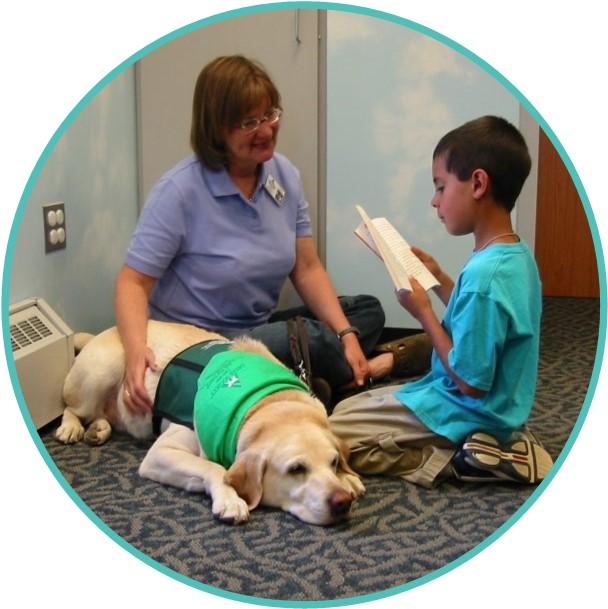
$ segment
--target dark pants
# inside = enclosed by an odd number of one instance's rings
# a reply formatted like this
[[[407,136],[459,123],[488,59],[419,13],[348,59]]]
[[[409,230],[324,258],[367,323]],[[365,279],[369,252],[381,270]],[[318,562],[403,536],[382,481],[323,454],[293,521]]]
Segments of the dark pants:
[[[312,372],[312,377],[323,377],[334,389],[344,386],[353,380],[352,371],[345,357],[342,344],[335,334],[324,323],[317,320],[305,306],[301,306],[278,312],[272,315],[268,323],[244,333],[263,342],[278,359],[291,368],[299,362],[294,362],[289,344],[287,328],[287,320],[299,316],[304,318],[309,347]],[[357,327],[360,332],[359,340],[364,354],[369,357],[377,343],[385,324],[385,316],[382,306],[376,297],[365,295],[357,296],[341,296],[339,301],[350,325]],[[230,339],[243,334],[243,331],[221,332]]]

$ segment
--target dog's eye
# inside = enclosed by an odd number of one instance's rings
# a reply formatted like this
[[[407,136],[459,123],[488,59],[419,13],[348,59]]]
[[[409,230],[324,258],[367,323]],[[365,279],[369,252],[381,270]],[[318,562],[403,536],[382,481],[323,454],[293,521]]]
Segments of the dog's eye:
[[[335,471],[338,469],[339,463],[339,458],[337,455],[333,460],[331,464],[332,469]]]
[[[287,471],[288,475],[301,475],[306,473],[307,469],[305,465],[301,463],[295,463],[291,465],[290,465]]]

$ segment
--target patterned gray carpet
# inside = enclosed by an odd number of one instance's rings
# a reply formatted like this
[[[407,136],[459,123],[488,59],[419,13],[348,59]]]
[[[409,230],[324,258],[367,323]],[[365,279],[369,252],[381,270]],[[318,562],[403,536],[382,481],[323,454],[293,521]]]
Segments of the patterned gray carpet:
[[[130,550],[166,574],[211,592],[217,589],[237,595],[283,601],[314,601],[350,599],[386,591],[434,575],[493,536],[533,494],[543,490],[508,484],[478,485],[448,482],[434,490],[421,489],[398,479],[366,477],[367,494],[356,503],[351,520],[335,527],[323,528],[307,525],[282,512],[263,508],[254,511],[249,523],[235,528],[213,520],[209,499],[139,479],[136,468],[149,445],[117,434],[102,448],[91,448],[85,445],[62,446],[52,438],[52,428],[41,431],[42,442],[64,479],[92,512],[91,517],[112,535],[120,536]],[[600,315],[600,301],[592,299],[546,299],[541,339],[540,379],[531,426],[556,460],[567,443],[585,400],[595,361]]]

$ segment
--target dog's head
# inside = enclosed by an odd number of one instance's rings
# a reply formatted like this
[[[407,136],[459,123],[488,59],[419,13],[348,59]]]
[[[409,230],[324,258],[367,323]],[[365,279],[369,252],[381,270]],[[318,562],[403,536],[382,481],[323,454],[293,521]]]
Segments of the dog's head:
[[[271,404],[253,414],[240,435],[236,460],[227,472],[226,480],[248,504],[251,510],[260,504],[281,509],[308,523],[318,525],[330,525],[345,519],[349,515],[352,503],[365,489],[360,479],[348,465],[348,447],[330,431],[325,410],[313,408],[300,402],[285,401]]]

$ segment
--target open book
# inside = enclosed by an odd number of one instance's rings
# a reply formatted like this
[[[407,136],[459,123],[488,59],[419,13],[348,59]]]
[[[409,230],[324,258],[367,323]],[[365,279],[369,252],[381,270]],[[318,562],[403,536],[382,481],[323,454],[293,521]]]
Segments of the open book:
[[[370,219],[366,212],[361,206],[357,205],[356,208],[362,218],[362,222],[355,230],[355,234],[377,255],[382,259],[397,290],[404,290],[411,291],[411,285],[408,278],[413,276],[425,290],[440,285],[438,281],[413,252],[405,240],[386,218],[380,218]]]

